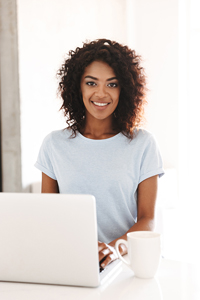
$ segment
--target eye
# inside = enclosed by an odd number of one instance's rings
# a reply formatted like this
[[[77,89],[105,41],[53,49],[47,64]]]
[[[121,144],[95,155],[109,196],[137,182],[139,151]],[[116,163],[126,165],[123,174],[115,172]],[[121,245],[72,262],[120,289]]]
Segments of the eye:
[[[118,87],[118,84],[114,82],[112,82],[107,85],[112,88]]]
[[[91,86],[96,86],[96,83],[92,81],[88,81],[90,82],[86,82],[86,85]]]

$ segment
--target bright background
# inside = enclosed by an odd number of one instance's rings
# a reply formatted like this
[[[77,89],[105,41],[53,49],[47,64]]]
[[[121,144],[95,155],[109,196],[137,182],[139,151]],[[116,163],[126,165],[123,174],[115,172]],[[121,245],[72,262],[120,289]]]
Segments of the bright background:
[[[200,151],[199,135],[200,121],[199,115],[200,105],[199,87],[200,51],[200,20],[199,16],[200,4],[199,0],[67,0],[18,0],[19,75],[20,79],[21,121],[22,177],[23,190],[28,191],[32,183],[41,180],[41,174],[34,166],[42,140],[50,131],[65,127],[65,123],[61,112],[59,112],[60,102],[56,95],[57,87],[56,73],[68,51],[82,45],[82,42],[99,38],[107,38],[128,45],[141,55],[148,79],[148,86],[149,90],[148,99],[149,103],[146,112],[147,121],[146,128],[154,134],[160,147],[167,175],[160,180],[160,190],[157,204],[162,216],[161,228],[164,238],[164,256],[171,258],[192,261],[197,260],[199,251],[196,241],[198,236],[200,199],[198,185],[199,185]]]

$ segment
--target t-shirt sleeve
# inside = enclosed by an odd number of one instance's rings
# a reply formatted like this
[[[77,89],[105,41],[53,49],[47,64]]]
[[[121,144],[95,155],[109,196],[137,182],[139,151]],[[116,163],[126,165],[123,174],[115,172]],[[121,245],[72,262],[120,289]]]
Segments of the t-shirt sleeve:
[[[140,174],[139,183],[150,177],[157,175],[160,177],[164,175],[164,172],[162,159],[159,148],[155,139],[152,135],[149,135],[149,136],[143,155],[141,163]]]
[[[51,149],[52,151],[51,142],[51,134],[49,134],[44,140],[41,146],[38,156],[37,160],[34,166],[44,173],[48,176],[55,180],[56,180],[56,177],[53,169],[52,160],[52,154]]]

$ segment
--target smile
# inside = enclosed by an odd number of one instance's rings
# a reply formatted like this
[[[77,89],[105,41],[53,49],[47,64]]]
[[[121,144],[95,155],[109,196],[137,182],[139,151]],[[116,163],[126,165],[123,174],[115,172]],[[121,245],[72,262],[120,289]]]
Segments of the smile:
[[[98,106],[102,106],[100,107],[104,106],[106,106],[111,103],[104,103],[91,101],[92,103]]]

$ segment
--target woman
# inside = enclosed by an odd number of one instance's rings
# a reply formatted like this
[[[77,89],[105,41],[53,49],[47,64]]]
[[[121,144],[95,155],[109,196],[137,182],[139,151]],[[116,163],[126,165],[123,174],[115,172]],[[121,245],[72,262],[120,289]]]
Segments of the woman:
[[[35,166],[42,171],[42,193],[68,193],[92,194],[96,198],[99,245],[99,258],[100,264],[103,268],[117,257],[114,248],[116,240],[120,238],[126,239],[127,232],[142,230],[153,230],[158,176],[163,175],[162,159],[153,136],[147,131],[138,129],[143,120],[143,110],[145,103],[146,82],[143,68],[140,65],[140,57],[127,47],[106,39],[102,39],[83,44],[83,47],[69,52],[69,56],[58,72],[59,81],[59,90],[62,100],[62,109],[66,117],[67,129],[55,131],[46,137],[43,143]],[[121,244],[121,253],[126,255],[127,249]]]

